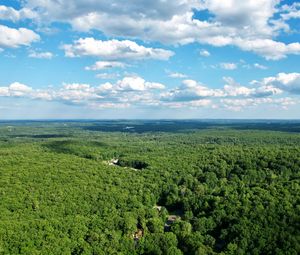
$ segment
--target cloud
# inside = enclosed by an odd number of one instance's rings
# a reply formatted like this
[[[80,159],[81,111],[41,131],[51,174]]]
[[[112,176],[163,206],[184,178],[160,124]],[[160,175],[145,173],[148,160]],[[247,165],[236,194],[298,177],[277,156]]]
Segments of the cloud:
[[[63,87],[57,90],[53,89],[48,89],[44,90],[40,89],[34,89],[24,84],[17,82],[15,82],[6,87],[0,87],[0,96],[9,97],[21,97],[34,99],[49,100],[59,100],[73,102],[79,102],[84,100],[91,99],[98,96],[94,93],[94,88],[92,88],[87,84],[83,84],[73,83],[69,84],[67,83],[63,83]]]
[[[8,87],[0,87],[0,96],[10,96],[9,89]]]
[[[164,101],[159,104],[163,107],[166,107],[175,109],[190,108],[188,109],[206,108],[210,107],[212,108],[216,107],[212,100],[208,99],[197,99],[199,100],[187,101],[173,101],[175,102],[169,101],[171,102],[165,101]]]
[[[100,92],[101,91],[144,91],[149,90],[156,89],[160,90],[165,88],[165,86],[164,85],[160,83],[150,82],[145,81],[143,78],[136,76],[132,76],[130,77],[125,77],[121,80],[117,81],[116,84],[107,83],[99,87]]]
[[[204,49],[200,50],[199,54],[204,57],[209,57],[211,55],[210,52]]]
[[[32,19],[37,18],[38,14],[33,11],[32,10],[27,8],[23,8],[19,10],[17,10],[11,7],[3,6],[5,5],[0,5],[0,20],[9,20],[15,22],[26,19]]]
[[[53,53],[49,52],[39,52],[34,51],[30,52],[28,56],[31,58],[44,59],[52,59],[53,57]]]
[[[155,48],[148,48],[137,44],[136,42],[128,40],[109,40],[107,41],[97,40],[93,38],[81,38],[77,40],[72,44],[67,44],[62,47],[64,48],[66,57],[71,57],[92,56],[110,60],[127,59],[131,60],[154,59],[163,60],[167,60],[175,54],[171,51]]]
[[[137,1],[133,0],[128,0],[125,6],[122,1],[116,0],[105,0],[101,1],[93,0],[88,1],[82,0],[70,0],[66,3],[65,1],[47,0],[48,1],[32,0],[26,0],[26,7],[33,9],[38,8],[40,15],[47,20],[71,20],[78,17],[84,17],[89,14],[94,13],[101,15],[110,14],[113,16],[123,16],[125,17],[129,15],[137,20],[144,19],[168,19],[174,15],[184,13],[192,8],[196,8],[200,5],[198,0],[180,0],[168,1],[154,0],[150,2],[146,0]]]
[[[92,100],[101,98],[100,96],[95,93],[95,88],[91,87],[89,84],[73,83],[63,83],[63,88],[57,91],[51,91],[52,97],[53,99],[58,100],[62,100],[67,102],[78,103],[83,103],[89,100]]]
[[[33,99],[44,100],[49,101],[53,100],[54,96],[50,91],[37,90],[35,91],[31,94],[31,98]]]
[[[223,69],[228,70],[233,70],[237,69],[237,64],[235,63],[220,63],[220,67]]]
[[[25,96],[30,94],[32,90],[32,88],[24,84],[18,82],[14,82],[7,87],[0,87],[0,96],[11,97],[20,97]]]
[[[248,69],[252,69],[255,68],[253,69],[267,70],[268,68],[268,67],[259,63],[257,63],[251,64],[246,62],[245,60],[241,59],[239,65],[240,63],[241,67]]]
[[[16,48],[20,46],[28,46],[32,43],[40,40],[40,36],[33,31],[26,28],[21,28],[17,29],[6,27],[8,26],[0,25],[0,47],[11,48]]]
[[[159,101],[156,99],[158,96],[158,92],[166,88],[164,85],[160,83],[147,81],[140,77],[136,76],[127,76],[113,83],[106,82],[97,86],[91,86],[90,84],[82,83],[63,83],[61,88],[34,89],[24,84],[17,82],[11,84],[5,87],[0,87],[0,97],[19,97],[38,100],[55,101],[61,102],[67,104],[78,104],[90,107],[102,107],[107,108],[111,106],[116,107],[127,105],[158,105]]]
[[[225,108],[232,111],[241,111],[246,108],[251,108],[256,107],[260,105],[272,105],[276,107],[278,107],[282,109],[288,109],[288,106],[295,105],[299,103],[299,100],[294,99],[292,98],[286,97],[284,98],[258,98],[238,99],[221,99],[220,104]]]
[[[236,82],[233,78],[229,77],[223,77],[223,79],[226,83],[224,86],[223,90],[225,97],[250,97],[257,98],[268,97],[282,93],[282,90],[279,89],[271,85],[260,84],[259,86],[255,87],[250,87],[243,86]],[[252,84],[253,86],[253,81]]]
[[[229,77],[223,77],[223,81],[226,83],[223,88],[223,92],[224,96],[229,97],[247,97],[254,94],[255,92],[255,90],[241,85],[234,80],[233,78]]]
[[[86,84],[64,84],[64,87],[57,93],[55,93],[55,97],[60,100],[69,101],[73,103],[84,103],[91,107],[96,108],[112,108],[126,106],[127,107],[133,104],[150,105],[156,105],[155,92],[161,90],[165,88],[164,84],[146,81],[142,78],[137,76],[128,76],[114,83],[107,82],[95,87],[91,87],[90,85]]]
[[[86,70],[89,70],[94,71],[107,69],[118,68],[125,68],[127,65],[124,63],[116,61],[97,61],[94,65],[85,67]]]
[[[281,16],[283,20],[298,19],[300,18],[300,3],[295,2],[291,5],[283,5],[281,8],[282,13],[281,13],[280,17]]]
[[[165,85],[157,82],[147,81],[141,77],[137,76],[126,76],[114,82],[106,82],[96,86],[85,83],[63,83],[61,88],[34,89],[17,81],[5,87],[0,87],[0,97],[21,97],[33,99],[62,102],[66,104],[78,104],[90,107],[98,108],[131,107],[131,106],[140,107],[196,108],[206,107],[215,108],[223,108],[235,111],[239,111],[245,108],[254,107],[264,104],[286,109],[290,106],[300,103],[296,96],[300,93],[300,73],[280,73],[274,76],[264,78],[259,81],[252,81],[248,86],[240,84],[230,77],[223,77],[224,85],[222,88],[212,88],[194,80],[189,79],[183,80],[180,86],[170,89],[166,89]],[[291,97],[286,97],[289,93]]]
[[[184,80],[181,86],[177,88],[168,91],[161,94],[161,100],[166,101],[178,101],[176,102],[193,101],[200,100],[205,98],[212,97],[223,96],[223,92],[221,90],[215,89],[211,89],[205,86],[204,85],[193,80]]]
[[[205,8],[215,15],[215,20],[221,23],[225,26],[231,26],[238,27],[245,31],[249,32],[250,28],[247,26],[252,25],[253,32],[267,34],[271,34],[271,29],[268,24],[268,20],[273,17],[273,16],[276,11],[276,5],[279,4],[279,0],[257,0],[247,1],[231,0],[227,1],[217,0],[205,0],[203,8]]]
[[[208,99],[237,98],[243,99],[256,98],[264,98],[269,97],[283,93],[283,90],[271,84],[265,84],[259,83],[255,88],[253,81],[250,85],[253,87],[245,86],[243,86],[236,82],[233,78],[229,77],[223,77],[225,84],[222,88],[217,89],[208,87],[203,84],[193,80],[184,80],[181,86],[161,93],[161,100],[165,102],[190,102],[199,100]]]
[[[253,67],[258,69],[265,70],[269,68],[265,66],[258,63],[256,63],[252,66],[255,66]]]
[[[184,74],[177,72],[166,72],[168,73],[168,77],[173,78],[179,78],[180,79],[189,77],[185,74]]]
[[[250,96],[253,92],[253,90],[249,88],[242,86],[237,86],[225,85],[224,87],[224,91],[225,95],[230,97],[245,96]]]
[[[70,23],[74,29],[81,31],[99,30],[108,36],[113,36],[140,39],[148,41],[157,41],[167,44],[185,44],[197,42],[203,44],[208,44],[218,47],[230,45],[238,47],[245,51],[250,51],[271,60],[277,60],[285,57],[289,54],[300,54],[300,44],[297,42],[286,44],[275,39],[281,32],[289,32],[289,27],[284,20],[298,15],[294,14],[299,6],[293,5],[285,8],[285,14],[275,15],[284,12],[279,6],[280,0],[253,0],[249,1],[231,0],[227,1],[215,0],[183,0],[165,1],[155,0],[150,2],[145,0],[138,1],[132,0],[126,1],[126,6],[123,2],[115,0],[92,1],[77,0],[63,1],[47,0],[49,1],[26,0],[26,8],[37,10],[41,20],[50,22],[61,21]],[[207,20],[202,20],[196,17],[204,11],[212,16]],[[85,51],[78,53],[78,50],[66,49],[70,56],[89,53]],[[170,57],[168,53],[163,59],[167,59]]]
[[[103,106],[103,102],[107,107],[111,104],[117,105],[119,106],[123,104],[132,105],[130,104],[147,105],[155,105],[159,103],[156,98],[157,96],[157,92],[166,89],[164,85],[160,83],[146,81],[142,78],[138,76],[127,76],[119,80],[114,83],[107,82],[96,87],[89,88],[88,91],[92,91],[93,94],[97,96],[96,100],[96,104]],[[88,102],[91,103],[95,104],[95,102]]]
[[[238,46],[239,47],[243,50],[247,51],[251,51],[263,56],[268,60],[278,60],[284,58],[289,54],[294,54],[299,55],[300,53],[300,43],[297,42],[295,43],[286,44],[281,42],[277,42],[270,39],[257,39],[247,40],[239,38],[236,38],[233,42],[233,44]]]
[[[300,93],[300,73],[280,73],[275,76],[265,78],[261,81],[254,81],[251,83],[266,86],[272,86],[284,91],[288,92],[292,94],[296,94],[299,95]]]

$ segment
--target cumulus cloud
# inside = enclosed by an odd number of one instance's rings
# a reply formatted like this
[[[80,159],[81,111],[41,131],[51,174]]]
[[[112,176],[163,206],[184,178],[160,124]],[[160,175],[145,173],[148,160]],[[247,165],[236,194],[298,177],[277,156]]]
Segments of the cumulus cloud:
[[[91,87],[89,84],[73,83],[63,83],[63,88],[57,91],[52,91],[53,98],[57,100],[61,100],[74,103],[83,103],[87,101],[88,100],[93,100],[101,97],[95,93],[95,88]]]
[[[26,19],[34,19],[38,17],[38,14],[30,9],[26,8],[23,8],[19,10],[17,10],[11,7],[3,6],[5,5],[0,5],[0,20],[9,20],[15,22]]]
[[[300,73],[280,73],[275,76],[265,78],[261,81],[253,81],[253,84],[256,84],[266,86],[272,86],[284,91],[288,92],[292,94],[300,94]]]
[[[271,85],[267,85],[261,84],[259,86],[255,87],[242,86],[242,85],[236,82],[233,78],[229,77],[223,77],[223,79],[226,83],[224,86],[223,90],[226,97],[249,97],[258,98],[267,97],[279,94],[283,93],[281,92],[283,91]]]
[[[16,48],[20,46],[27,46],[36,41],[40,40],[40,36],[33,31],[26,28],[21,28],[17,29],[8,27],[3,25],[0,25],[0,47],[11,48]]]
[[[165,88],[163,84],[154,82],[150,82],[146,81],[142,78],[137,76],[127,76],[122,79],[117,81],[114,83],[107,82],[98,86],[94,87],[90,87],[86,86],[82,87],[76,90],[78,95],[85,99],[90,98],[88,105],[93,105],[93,107],[105,107],[103,108],[112,107],[116,107],[135,104],[148,105],[157,105],[156,92]],[[70,94],[70,89],[68,89],[68,97]],[[74,93],[74,89],[73,91],[72,96]],[[79,96],[77,99],[80,100]],[[65,96],[65,91],[63,91]],[[74,102],[74,99],[71,100]]]
[[[193,101],[200,100],[205,98],[212,97],[223,96],[223,92],[221,90],[217,89],[211,89],[205,86],[204,85],[193,80],[184,80],[181,86],[177,88],[168,91],[161,94],[161,99],[164,101],[175,101],[179,102],[188,101]]]
[[[216,15],[215,19],[219,22],[226,26],[236,26],[240,28],[245,31],[249,32],[250,28],[247,26],[252,25],[252,28],[255,32],[267,34],[271,34],[272,31],[268,24],[268,20],[273,17],[273,16],[276,11],[276,6],[279,2],[279,0],[259,0],[245,1],[231,0],[227,1],[217,0],[205,0],[203,6],[208,10]]]
[[[224,88],[224,93],[228,96],[232,97],[243,96],[248,96],[252,94],[253,92],[253,90],[249,88],[242,86],[237,86],[225,85]]]
[[[224,108],[235,111],[239,111],[248,107],[255,107],[264,104],[278,106],[285,109],[292,105],[300,103],[296,96],[300,93],[300,73],[280,73],[275,76],[267,77],[259,81],[253,81],[247,85],[241,85],[232,78],[228,77],[223,77],[224,85],[222,88],[213,88],[191,79],[183,80],[181,85],[171,89],[167,89],[162,83],[147,81],[141,77],[137,76],[126,76],[114,82],[108,82],[95,86],[84,83],[63,83],[61,88],[34,89],[24,84],[17,82],[11,84],[5,87],[0,87],[0,96],[5,97],[24,97],[34,99],[59,101],[69,104],[80,104],[92,107],[100,107],[142,106],[164,107],[179,108],[185,107],[194,108],[204,107],[219,108]],[[290,98],[286,96],[290,94]]]
[[[7,87],[0,87],[0,96],[4,96],[9,97],[7,96],[16,97],[20,97],[25,96],[30,94],[32,90],[32,88],[24,84],[18,82],[14,82]]]
[[[136,76],[132,76],[130,77],[125,77],[121,80],[117,81],[116,84],[107,83],[99,87],[100,92],[101,91],[143,91],[155,89],[164,89],[165,87],[164,85],[160,83],[150,82],[145,81],[143,78]]]
[[[297,43],[292,43],[286,44],[281,42],[277,42],[273,40],[269,39],[259,39],[247,40],[239,38],[236,38],[232,43],[238,46],[242,49],[246,51],[252,51],[258,54],[263,56],[268,60],[278,60],[284,58],[288,55],[290,54],[294,54],[299,55],[300,53],[300,43],[296,42]]]
[[[283,90],[271,84],[260,83],[255,87],[253,87],[254,83],[253,82],[248,86],[244,86],[236,82],[233,78],[229,77],[223,77],[225,84],[223,88],[217,89],[208,87],[203,84],[193,80],[183,80],[182,85],[174,89],[161,93],[161,100],[169,102],[189,102],[206,99],[239,98],[249,99],[250,98],[264,98],[274,96],[283,93]]]
[[[120,106],[126,104],[156,105],[158,103],[156,98],[159,91],[165,89],[164,85],[160,83],[147,81],[140,77],[136,76],[127,76],[113,83],[106,82],[97,86],[91,86],[90,84],[82,83],[63,83],[61,88],[34,89],[24,84],[17,82],[13,83],[8,86],[0,87],[0,97],[22,97],[31,99],[35,99],[51,101],[59,101],[68,104],[80,104],[89,106],[93,105],[98,107],[106,105],[106,107],[113,106]]]
[[[281,16],[283,20],[298,19],[300,18],[300,3],[296,2],[295,2],[291,5],[283,5],[281,8],[281,12],[282,10]]]
[[[32,0],[27,0],[25,5],[29,8],[35,8],[40,7],[39,12],[44,18],[60,20],[69,19],[73,17],[83,16],[93,12],[98,13],[107,13],[124,16],[129,15],[138,19],[145,18],[164,19],[168,19],[174,15],[180,13],[184,13],[192,7],[196,8],[201,5],[198,0],[175,0],[171,2],[168,1],[154,0],[150,2],[145,0],[138,1],[128,0],[125,6],[122,1],[116,0],[105,0],[101,1],[95,0],[86,1],[82,0],[69,0],[67,4],[65,1],[46,0],[48,1]],[[79,6],[84,7],[79,10],[78,9]]]
[[[277,60],[285,57],[289,54],[300,54],[300,44],[296,42],[288,44],[275,40],[280,31],[289,32],[289,26],[283,21],[291,18],[298,17],[298,5],[287,6],[284,11],[279,6],[280,0],[255,0],[249,1],[231,0],[227,1],[217,0],[184,0],[165,1],[155,0],[150,2],[145,0],[138,1],[132,0],[126,1],[126,5],[121,1],[114,0],[110,1],[85,1],[81,0],[59,1],[51,0],[45,1],[27,0],[25,8],[37,9],[42,20],[50,21],[62,21],[70,23],[74,29],[82,31],[99,30],[109,36],[117,36],[135,38],[150,41],[157,41],[169,44],[184,44],[196,42],[208,44],[220,47],[228,45],[236,46],[245,51],[251,51],[268,59]],[[203,10],[211,14],[210,20],[203,20],[196,18],[195,13],[201,13]],[[77,52],[70,51],[70,55],[77,55]],[[277,14],[282,13],[281,18]]]
[[[72,44],[67,44],[63,46],[63,48],[67,57],[72,57],[91,56],[98,57],[109,60],[126,59],[140,60],[143,59],[150,59],[167,60],[175,54],[171,51],[162,49],[154,48],[148,48],[137,44],[136,42],[128,40],[109,40],[107,41],[97,40],[93,38],[81,38],[77,40]]]

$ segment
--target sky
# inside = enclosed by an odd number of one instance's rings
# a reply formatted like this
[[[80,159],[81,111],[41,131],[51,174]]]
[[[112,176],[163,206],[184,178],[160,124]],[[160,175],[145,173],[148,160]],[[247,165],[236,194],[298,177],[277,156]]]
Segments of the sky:
[[[0,0],[0,119],[195,119],[300,119],[300,2],[287,0],[150,0],[10,0]]]

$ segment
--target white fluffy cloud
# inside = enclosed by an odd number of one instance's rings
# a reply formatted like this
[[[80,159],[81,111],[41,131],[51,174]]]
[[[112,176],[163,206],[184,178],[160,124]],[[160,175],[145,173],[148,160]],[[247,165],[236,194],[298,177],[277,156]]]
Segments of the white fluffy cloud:
[[[249,88],[242,86],[237,86],[225,85],[224,87],[224,91],[226,95],[231,97],[244,96],[250,96],[253,92],[253,90]]]
[[[299,19],[300,17],[300,3],[298,2],[294,2],[293,4],[289,6],[290,5],[285,5],[281,7],[282,12],[281,16],[283,19],[284,20],[295,19]]]
[[[0,96],[5,97],[24,97],[33,99],[62,101],[61,102],[86,105],[92,107],[103,107],[103,108],[135,105],[136,106],[150,106],[180,108],[186,107],[193,108],[203,107],[224,108],[232,110],[240,110],[247,107],[255,107],[262,104],[276,105],[282,108],[286,108],[300,102],[294,94],[300,94],[300,73],[279,73],[278,75],[265,78],[260,81],[252,81],[247,87],[238,83],[230,77],[223,77],[225,83],[223,87],[219,89],[209,87],[196,81],[188,79],[182,81],[181,86],[171,89],[167,89],[163,84],[155,82],[149,82],[138,76],[126,76],[113,83],[108,82],[95,86],[83,83],[63,83],[62,88],[34,89],[24,84],[17,82],[11,84],[5,87],[0,87]],[[289,93],[292,97],[286,97]]]
[[[11,7],[3,6],[5,5],[0,5],[0,20],[9,20],[15,22],[26,19],[32,19],[37,18],[38,14],[33,11],[32,10],[27,8],[23,8],[19,10],[17,10]]]
[[[280,73],[276,75],[277,76],[264,78],[261,82],[254,81],[253,83],[256,84],[267,86],[272,86],[287,92],[294,94],[300,94],[300,73]]]
[[[164,101],[175,101],[180,102],[191,101],[195,101],[210,97],[214,97],[223,96],[223,92],[221,90],[217,89],[211,89],[205,86],[204,85],[193,80],[184,80],[181,86],[177,88],[171,90],[167,92],[162,93],[160,98]]]
[[[24,84],[18,82],[14,82],[7,87],[0,87],[0,96],[4,96],[9,97],[7,96],[15,97],[19,97],[26,96],[30,94],[32,90],[32,88]]]
[[[184,44],[196,42],[218,46],[234,45],[246,51],[251,51],[268,59],[277,60],[285,57],[289,54],[300,54],[300,46],[298,42],[286,44],[275,39],[281,30],[288,31],[290,27],[283,20],[298,17],[298,5],[287,6],[284,10],[279,7],[280,0],[253,0],[249,1],[231,0],[185,0],[163,1],[159,0],[149,1],[144,0],[138,1],[130,0],[125,3],[117,0],[110,1],[106,0],[102,1],[92,0],[88,1],[80,0],[60,1],[52,0],[43,1],[35,0],[27,0],[25,7],[33,9],[37,9],[42,20],[69,22],[76,30],[87,31],[95,29],[103,32],[109,36],[120,36],[155,41],[172,44]],[[212,16],[209,20],[196,19],[194,13],[207,10]],[[80,54],[91,54],[86,51],[81,52],[80,45],[77,45],[80,49],[66,49],[67,55],[72,56]],[[165,59],[169,57],[160,52],[158,55]],[[282,17],[275,16],[282,12]]]
[[[150,1],[144,0],[137,1],[133,0],[128,0],[125,5],[124,2],[117,0],[104,0],[100,1],[96,0],[73,0],[63,1],[49,0],[45,1],[35,0],[25,0],[26,7],[33,9],[34,8],[39,8],[39,12],[42,17],[48,20],[70,20],[77,17],[83,17],[92,13],[102,14],[100,15],[111,14],[113,18],[115,16],[123,16],[124,18],[130,15],[132,18],[136,18],[136,20],[147,19],[168,19],[174,15],[184,13],[192,8],[196,8],[200,6],[200,1],[196,0],[178,0],[170,1],[154,0]]]
[[[121,80],[117,81],[117,83],[115,84],[107,83],[99,87],[100,92],[101,91],[143,91],[155,89],[164,89],[165,87],[164,85],[160,83],[150,82],[145,81],[143,78],[136,76],[132,76],[130,77],[125,77]]]
[[[182,85],[174,89],[161,93],[161,101],[182,102],[189,102],[206,99],[239,98],[249,99],[250,98],[264,98],[274,96],[283,93],[282,89],[266,82],[256,83],[251,82],[250,86],[243,86],[236,82],[230,77],[223,77],[225,84],[223,88],[217,89],[210,88],[196,81],[192,80],[183,80]],[[253,87],[254,84],[257,84],[257,86]]]
[[[40,36],[33,31],[26,28],[21,28],[17,29],[8,27],[3,25],[0,25],[0,47],[16,48],[20,46],[27,46],[31,44],[33,42],[40,40]]]
[[[63,88],[57,91],[51,91],[53,98],[57,100],[61,100],[74,103],[83,103],[89,100],[92,100],[100,98],[102,98],[95,93],[95,88],[92,87],[88,84],[72,83],[63,83]]]
[[[296,42],[297,43],[292,43],[286,44],[281,42],[277,42],[273,40],[269,39],[259,39],[247,40],[239,38],[236,38],[232,43],[238,46],[242,49],[246,51],[252,51],[256,53],[265,57],[266,59],[271,60],[278,60],[284,58],[288,55],[290,54],[294,54],[299,55],[300,53],[300,43]]]
[[[18,82],[12,83],[11,85],[4,87],[0,87],[0,97],[22,97],[31,99],[35,99],[51,101],[60,101],[69,104],[79,104],[96,107],[102,107],[107,108],[110,106],[120,106],[125,104],[129,105],[132,104],[153,105],[157,104],[156,95],[158,91],[165,89],[164,85],[160,83],[147,81],[140,77],[136,76],[128,76],[113,83],[105,83],[98,86],[91,86],[90,84],[80,83],[63,83],[61,88],[35,89]]]
[[[68,44],[63,46],[63,48],[67,57],[93,56],[109,60],[126,59],[140,60],[143,59],[149,59],[168,60],[174,53],[170,51],[162,49],[154,48],[148,48],[137,44],[136,42],[128,40],[109,40],[107,41],[97,40],[93,38],[82,38],[77,40],[72,44]]]
[[[253,33],[267,35],[272,35],[272,29],[268,23],[269,19],[273,17],[273,16],[276,11],[276,5],[281,1],[277,0],[253,0],[249,1],[229,0],[225,1],[221,0],[205,0],[203,7],[205,8],[215,15],[215,20],[223,24],[223,26],[229,26],[238,27],[244,32],[251,34]]]
[[[251,97],[258,98],[267,97],[279,94],[283,93],[282,92],[281,90],[271,85],[262,85],[262,84],[256,87],[249,87],[243,86],[236,82],[233,78],[229,77],[223,77],[223,79],[226,83],[223,88],[225,96],[228,97]]]

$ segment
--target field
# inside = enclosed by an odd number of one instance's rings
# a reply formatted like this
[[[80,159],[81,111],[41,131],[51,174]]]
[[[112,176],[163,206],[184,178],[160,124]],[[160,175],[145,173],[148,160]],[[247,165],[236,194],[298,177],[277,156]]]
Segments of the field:
[[[300,122],[293,121],[125,121],[0,121],[0,254],[73,254],[117,254],[121,255],[148,254],[160,255],[198,254],[300,254]]]

